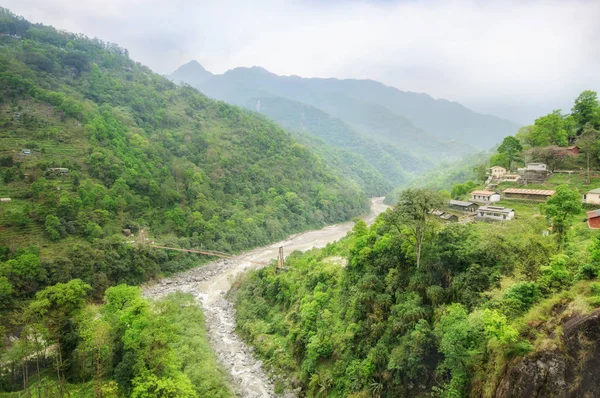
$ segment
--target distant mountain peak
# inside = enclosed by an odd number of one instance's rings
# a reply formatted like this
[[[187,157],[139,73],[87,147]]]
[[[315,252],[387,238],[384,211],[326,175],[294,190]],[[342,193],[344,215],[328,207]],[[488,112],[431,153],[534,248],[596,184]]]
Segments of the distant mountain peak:
[[[207,70],[196,60],[193,60],[181,66],[171,74],[167,77],[171,80],[178,84],[184,82],[189,84],[195,86],[202,83],[214,75]]]

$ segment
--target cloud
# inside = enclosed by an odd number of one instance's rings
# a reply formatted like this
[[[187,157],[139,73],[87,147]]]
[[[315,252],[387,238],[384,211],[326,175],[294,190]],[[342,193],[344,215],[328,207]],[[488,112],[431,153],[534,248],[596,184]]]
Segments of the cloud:
[[[392,1],[356,0],[352,1],[284,0],[176,0],[168,2],[153,0],[4,0],[5,6],[29,19],[115,42],[129,49],[132,57],[162,73],[169,73],[184,62],[197,58],[209,71],[220,73],[233,67],[260,65],[277,74],[345,78],[372,78],[408,91],[426,92],[434,96],[460,101],[471,107],[519,119],[529,119],[542,110],[568,106],[581,90],[600,88],[600,30],[597,21],[600,16],[600,2],[590,0],[460,1]]]

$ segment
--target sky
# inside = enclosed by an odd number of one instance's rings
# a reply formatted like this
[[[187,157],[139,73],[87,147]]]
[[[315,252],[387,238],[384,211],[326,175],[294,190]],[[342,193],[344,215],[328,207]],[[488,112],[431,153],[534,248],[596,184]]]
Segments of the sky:
[[[423,92],[435,97],[458,101],[477,111],[494,114],[524,124],[532,123],[535,118],[558,108],[569,111],[575,98],[584,89],[600,90],[600,1],[594,0],[294,0],[0,0],[1,5],[29,20],[116,43],[128,49],[132,58],[163,74],[168,74],[182,64],[195,59],[211,72],[218,73],[240,66],[261,66],[276,74],[321,77],[373,79],[406,91]]]

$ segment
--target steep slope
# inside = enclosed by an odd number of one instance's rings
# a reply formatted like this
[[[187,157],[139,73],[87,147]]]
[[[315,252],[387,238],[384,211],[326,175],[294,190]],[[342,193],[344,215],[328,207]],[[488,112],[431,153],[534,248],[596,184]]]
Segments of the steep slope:
[[[119,281],[138,282],[158,274],[169,259],[159,254],[146,254],[153,260],[141,261],[134,253],[147,251],[121,245],[121,231],[126,228],[135,234],[144,227],[147,236],[170,239],[171,243],[227,251],[235,251],[280,239],[294,232],[348,219],[369,209],[366,195],[352,182],[327,170],[322,160],[269,120],[236,107],[211,100],[190,87],[180,87],[128,58],[127,51],[115,45],[85,38],[40,25],[32,25],[3,11],[4,20],[19,21],[17,32],[9,22],[2,25],[6,32],[1,36],[0,73],[1,177],[0,196],[13,199],[0,207],[0,246],[9,246],[8,254],[25,245],[38,245],[42,262],[52,269],[52,275],[30,286],[29,291],[60,278],[80,277],[98,289]],[[72,254],[74,242],[92,253],[84,259]],[[111,258],[114,249],[122,253]],[[81,261],[99,263],[82,265]]]
[[[213,76],[213,74],[205,69],[198,61],[194,60],[188,63],[183,65],[167,77],[178,84],[184,82],[193,86],[200,85]]]
[[[369,139],[358,133],[341,120],[333,117],[317,108],[280,97],[264,96],[250,99],[241,105],[249,108],[253,105],[259,107],[261,113],[271,118],[290,131],[299,131],[322,140],[330,146],[353,153],[361,157],[369,163],[388,181],[395,186],[405,183],[409,174],[422,172],[430,166],[429,162],[401,151],[392,145]]]
[[[246,95],[251,91],[268,93],[313,105],[354,125],[366,127],[374,121],[382,123],[382,114],[390,113],[396,117],[386,116],[383,119],[396,119],[386,126],[386,130],[401,140],[418,128],[427,132],[436,139],[443,142],[457,141],[481,149],[486,149],[500,141],[504,136],[514,133],[518,127],[516,124],[493,116],[479,114],[470,110],[458,103],[445,100],[435,100],[430,95],[406,92],[369,80],[303,78],[295,76],[278,76],[258,67],[251,68],[237,68],[220,75],[216,75],[201,85],[201,90],[209,95],[221,98],[235,99],[236,95]],[[414,144],[426,143],[429,139],[424,133],[422,138]],[[361,109],[366,113],[357,120],[356,109]],[[375,138],[378,134],[377,130],[365,130]],[[348,99],[354,99],[354,105],[348,106]],[[371,112],[366,112],[374,105],[380,105]],[[355,120],[350,123],[345,117]],[[402,122],[398,124],[399,118],[404,118]]]

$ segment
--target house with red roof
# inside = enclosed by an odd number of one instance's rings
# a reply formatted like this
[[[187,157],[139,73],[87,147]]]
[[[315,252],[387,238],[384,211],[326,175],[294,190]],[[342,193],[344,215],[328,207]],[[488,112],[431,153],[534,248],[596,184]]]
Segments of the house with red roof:
[[[590,229],[600,229],[600,208],[599,210],[595,210],[587,212],[587,217],[588,225]]]

